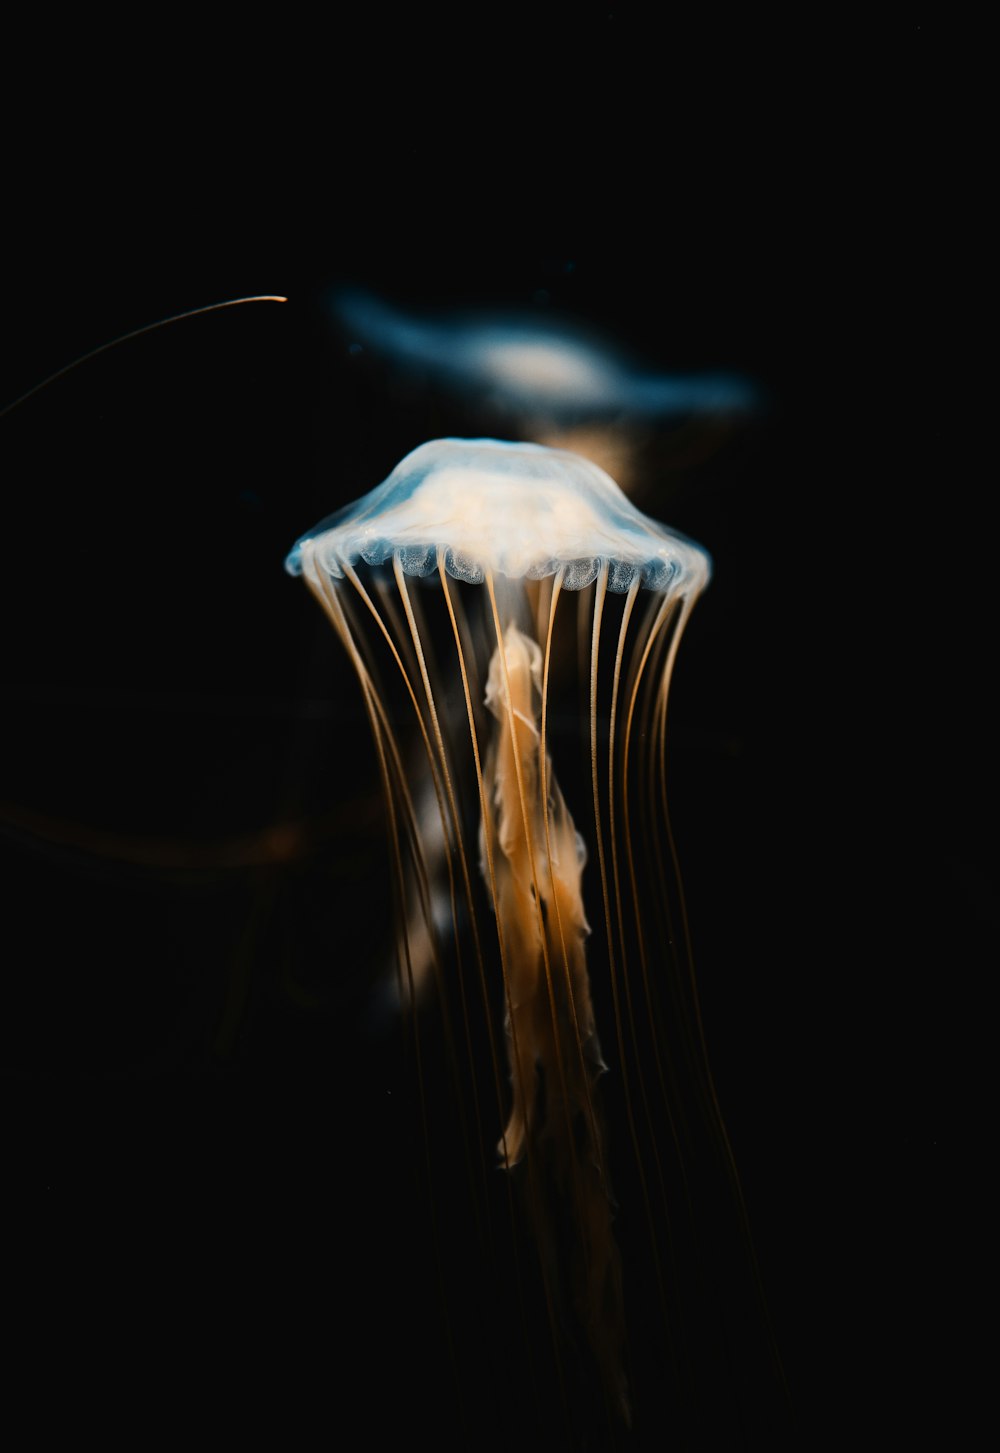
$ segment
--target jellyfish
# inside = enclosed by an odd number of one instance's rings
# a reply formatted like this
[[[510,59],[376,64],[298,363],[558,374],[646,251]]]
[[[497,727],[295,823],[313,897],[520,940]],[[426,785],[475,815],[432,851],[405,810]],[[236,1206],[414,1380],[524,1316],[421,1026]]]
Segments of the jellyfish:
[[[490,1165],[498,1166],[529,1235],[563,1407],[588,1387],[610,1424],[631,1425],[638,1349],[627,1331],[629,1299],[641,1301],[667,1329],[652,1335],[682,1384],[686,1357],[670,1324],[693,1285],[713,1271],[682,1256],[678,1224],[700,1219],[700,1191],[690,1172],[693,1115],[678,1099],[673,1046],[693,1063],[698,1102],[721,1160],[728,1154],[708,1071],[685,950],[686,925],[667,813],[665,781],[667,700],[678,646],[692,608],[711,577],[710,556],[697,544],[641,513],[597,464],[567,451],[525,442],[444,437],[416,447],[376,488],[300,537],[286,560],[288,572],[303,577],[350,657],[368,718],[384,794],[401,1001],[411,1006],[418,1072],[425,1074],[414,965],[429,958],[459,1107],[489,1202]],[[624,1268],[615,1224],[622,1218],[648,1251],[645,1283]],[[416,781],[407,745],[415,737],[424,763]],[[659,1375],[645,1372],[646,1396]]]
[[[759,386],[735,372],[674,372],[651,365],[632,353],[621,341],[575,322],[523,311],[468,310],[425,315],[404,310],[360,288],[339,287],[330,294],[330,309],[353,351],[386,360],[409,396],[416,389],[437,390],[451,402],[462,401],[483,427],[502,428],[510,438],[519,437],[580,453],[601,465],[630,496],[646,487],[644,472],[636,467],[636,456],[657,432],[668,426],[685,434],[684,456],[691,455],[691,432],[709,433],[698,448],[714,447],[733,421],[748,419],[761,410],[764,402]]]

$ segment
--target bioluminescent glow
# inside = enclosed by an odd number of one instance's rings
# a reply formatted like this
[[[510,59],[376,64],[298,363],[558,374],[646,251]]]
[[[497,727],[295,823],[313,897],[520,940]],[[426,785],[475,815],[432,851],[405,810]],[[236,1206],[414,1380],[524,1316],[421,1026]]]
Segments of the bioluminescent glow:
[[[624,1288],[600,1080],[607,1070],[628,1131],[614,1153],[629,1160],[633,1224],[644,1224],[657,1303],[666,1326],[673,1297],[672,1186],[685,1180],[663,1165],[688,1134],[671,1103],[670,1045],[686,995],[681,911],[667,823],[664,778],[667,698],[677,646],[693,605],[710,578],[710,559],[700,547],[640,513],[596,464],[566,452],[493,440],[442,439],[419,446],[377,487],[303,536],[288,556],[287,569],[304,577],[350,655],[372,730],[385,796],[397,914],[397,959],[402,1001],[413,1007],[415,964],[429,956],[438,993],[449,1014],[451,1053],[471,1074],[490,1066],[482,1099],[473,1092],[479,1147],[498,1142],[499,1161],[523,1194],[544,1288],[551,1342],[561,1380],[597,1375],[605,1406],[626,1422],[632,1417],[627,1327],[629,1298],[648,1288]],[[682,1053],[704,1062],[698,1030],[685,1024]],[[699,1089],[710,1120],[718,1115],[704,1067]],[[440,933],[440,903],[450,903],[450,941]],[[475,1018],[484,1025],[484,1055],[472,1043]],[[419,773],[407,745],[414,736],[422,748]],[[413,1012],[419,1064],[420,1015]]]
[[[651,369],[610,340],[566,322],[557,324],[528,313],[456,312],[423,316],[407,313],[364,291],[346,288],[332,295],[332,311],[353,345],[368,349],[418,378],[425,378],[463,396],[473,396],[499,410],[513,412],[538,426],[563,427],[625,415],[637,421],[751,413],[759,407],[759,392],[748,380],[727,372],[678,374]]]

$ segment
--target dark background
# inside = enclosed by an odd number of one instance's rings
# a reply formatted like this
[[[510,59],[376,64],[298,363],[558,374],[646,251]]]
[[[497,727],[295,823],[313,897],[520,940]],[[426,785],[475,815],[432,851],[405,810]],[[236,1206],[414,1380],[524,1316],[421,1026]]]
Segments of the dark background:
[[[116,1411],[155,1426],[204,1405],[220,1432],[265,1426],[294,1445],[323,1411],[333,1435],[359,1413],[374,1439],[413,1425],[450,1438],[459,1415],[440,1351],[406,1046],[372,1014],[371,967],[389,912],[375,769],[353,682],[316,604],[281,568],[286,548],[317,518],[375,484],[406,450],[432,434],[461,432],[462,409],[399,387],[337,337],[326,301],[331,285],[362,283],[404,308],[484,305],[594,323],[664,369],[730,368],[761,383],[769,407],[731,429],[663,427],[643,456],[659,472],[645,506],[709,547],[717,572],[682,645],[672,703],[671,792],[710,1050],[804,1446],[842,1445],[862,1417],[881,1439],[933,1425],[954,1432],[978,1377],[963,1329],[975,1292],[976,1112],[984,1086],[979,994],[996,919],[982,503],[969,458],[968,215],[954,153],[957,62],[953,39],[913,24],[894,36],[796,37],[792,66],[763,38],[683,84],[680,43],[654,73],[650,33],[624,11],[584,22],[578,75],[610,74],[601,115],[549,103],[514,127],[466,128],[474,87],[439,103],[438,126],[381,134],[378,116],[410,121],[427,78],[295,108],[287,68],[209,87],[199,69],[197,128],[177,97],[154,125],[136,81],[77,110],[55,86],[7,228],[1,403],[99,345],[172,314],[251,292],[288,296],[179,322],[121,345],[59,379],[3,418],[3,965],[4,1191],[17,1334],[27,1381],[54,1376],[91,1416],[106,1416],[122,1381],[142,1394]],[[518,94],[534,98],[551,55],[573,73],[559,28],[535,39]],[[486,1373],[464,1396],[475,1428],[494,1426]],[[230,124],[207,109],[209,94],[230,97]]]

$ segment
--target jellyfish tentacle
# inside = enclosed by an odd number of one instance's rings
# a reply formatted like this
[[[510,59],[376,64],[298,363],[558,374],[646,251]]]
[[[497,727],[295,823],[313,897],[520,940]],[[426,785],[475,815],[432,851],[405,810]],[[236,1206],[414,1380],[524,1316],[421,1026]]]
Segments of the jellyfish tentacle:
[[[659,608],[641,652],[626,712],[622,758],[622,817],[627,869],[636,927],[636,936],[646,1011],[652,1013],[653,997],[651,991],[646,938],[639,910],[639,891],[631,834],[631,813],[628,783],[635,712],[643,677],[654,650],[664,649],[666,653],[662,666],[657,667],[654,714],[656,719],[655,732],[665,732],[666,701],[677,648],[690,607],[686,602],[680,604],[666,596]],[[676,1144],[676,1130],[657,1036],[653,1035],[653,1052],[662,1098]],[[669,907],[669,894],[661,899],[668,917],[668,929],[672,938],[672,917]]]
[[[645,1013],[650,1024],[655,1024],[655,1007],[651,989],[643,923],[631,834],[629,776],[631,742],[636,708],[650,661],[665,639],[667,658],[658,673],[670,670],[672,644],[668,628],[677,619],[678,609],[676,599],[666,596],[662,599],[639,647],[625,708],[620,782],[626,865],[632,902],[632,921],[638,945]],[[635,1072],[647,1124],[666,1237],[670,1279],[675,1286],[679,1279],[672,1228],[675,1222],[662,1161],[653,1112],[639,1049],[639,1038],[630,975],[624,970],[626,1011],[635,1060]],[[668,1091],[659,1046],[659,1035],[654,1031],[650,1036],[660,1097],[674,1151],[689,1220],[693,1226],[695,1214],[685,1155],[682,1150],[672,1095]],[[679,1307],[671,1320],[664,1286],[661,1282],[661,1312],[670,1347],[685,1378],[686,1340],[682,1334],[683,1311]],[[617,835],[613,832],[614,875],[624,964],[626,944],[617,855]],[[665,676],[657,674],[656,696],[663,690]]]
[[[416,995],[412,949],[404,921],[405,901],[405,877],[399,852],[399,837],[393,781],[399,793],[410,849],[417,876],[418,891],[431,944],[433,966],[441,1005],[463,1139],[468,1147],[470,1137],[462,1099],[445,983],[433,924],[426,863],[413,804],[397,744],[383,704],[351,631],[344,605],[326,574],[317,572],[310,550],[305,576],[326,609],[349,654],[360,682],[379,757],[393,853],[398,870],[395,881],[399,898],[398,918],[403,954],[397,953],[400,975],[407,985],[407,1001],[414,1011]],[[426,1113],[422,1056],[415,1012],[411,1012],[420,1094],[422,1130],[429,1174],[430,1170],[430,1139]],[[480,1211],[474,1193],[472,1199],[478,1221]],[[468,1154],[465,1162],[471,1167],[475,1158]],[[478,1144],[482,1144],[481,1127]]]
[[[587,1199],[583,1288],[579,1295],[592,1349],[602,1374],[606,1399],[610,1394],[628,1426],[631,1422],[630,1398],[622,1361],[625,1338],[621,1260],[611,1227],[613,1199],[607,1170],[604,1137],[594,1102],[593,1085],[606,1070],[597,1037],[581,927],[589,934],[578,883],[571,885],[563,874],[552,875],[553,898],[578,1062],[578,1075],[588,1124],[594,1180],[583,1167]],[[556,858],[552,845],[553,827],[560,845],[559,857],[570,857],[575,831],[558,784],[548,785],[549,759],[547,752],[548,683],[555,612],[564,573],[561,569],[552,587],[543,666],[539,765],[546,852],[550,865]],[[566,935],[564,917],[578,932]],[[551,821],[553,808],[559,823]],[[638,591],[638,577],[632,589]]]
[[[0,408],[0,419],[17,409],[31,398],[78,367],[122,344],[159,329],[205,314],[232,308],[244,304],[262,302],[286,303],[289,299],[282,295],[263,295],[250,295],[201,306],[148,323],[105,342],[79,356],[61,367]]]
[[[545,864],[547,892],[542,887],[530,807],[538,808],[536,755],[538,734],[531,705],[532,673],[528,639],[513,625],[502,631],[492,574],[487,571],[486,580],[497,644],[490,676],[499,667],[492,685],[494,714],[501,720],[501,730],[494,754],[495,829],[502,851],[498,884],[511,950],[511,1019],[519,1019],[521,1031],[515,1056],[514,1103],[508,1129],[508,1144],[539,1133],[532,1125],[537,1116],[538,1067],[555,1068],[555,1086],[546,1080],[547,1124],[549,1114],[564,1125],[560,1142],[569,1160],[569,1175],[578,1226],[585,1225],[585,1200],[572,1122],[572,1105],[543,906],[551,900],[551,864]],[[545,996],[538,994],[538,961],[544,976]],[[538,644],[530,642],[540,662]]]
[[[627,954],[622,907],[618,853],[616,833],[615,784],[615,741],[619,687],[622,661],[628,629],[638,590],[638,581],[633,581],[627,595],[621,621],[614,665],[609,720],[607,781],[608,785],[608,820],[615,902],[618,921],[622,976],[624,980],[626,996],[629,996]]]
[[[660,679],[654,747],[657,753],[662,821],[667,840],[678,903],[684,976],[693,1024],[694,1058],[705,1084],[709,1103],[709,1121],[722,1150],[723,1161],[734,1196],[770,1356],[787,1404],[791,1407],[791,1392],[772,1319],[753,1235],[742,1181],[720,1103],[710,1060],[694,966],[694,956],[680,865],[666,794],[666,726],[668,698],[679,641],[695,603],[694,596],[685,597],[675,634],[669,645],[668,659]]]
[[[461,873],[466,903],[473,936],[474,952],[486,1015],[489,1022],[489,1010],[484,961],[473,899],[471,881],[459,814],[442,731],[429,676],[423,647],[402,568],[401,555],[397,550],[393,561],[394,575],[412,638],[438,753],[439,763],[450,814],[450,822]],[[460,999],[467,1049],[472,1058],[472,1041],[464,979],[460,956],[457,961]],[[483,1146],[482,1117],[476,1078],[473,1074],[472,1081],[475,1120],[479,1133],[478,1144]],[[495,1080],[499,1081],[499,1070],[493,1038],[490,1031],[490,1044]],[[484,1178],[486,1171],[484,1158],[480,1156]],[[484,1184],[485,1203],[488,1207],[488,1191]]]
[[[497,642],[486,699],[501,726],[491,751],[496,814],[487,831],[495,834],[501,850],[500,901],[511,946],[513,996],[510,1016],[520,1029],[514,1079],[515,1100],[509,1131],[513,1137],[546,1134],[549,1163],[560,1179],[568,1172],[576,1235],[571,1277],[577,1313],[599,1370],[606,1400],[629,1422],[629,1398],[623,1370],[624,1319],[619,1255],[613,1236],[610,1198],[603,1168],[603,1146],[590,1089],[603,1067],[597,1054],[589,1062],[582,1045],[593,1038],[593,1017],[583,949],[588,927],[580,894],[581,858],[571,817],[548,767],[532,701],[533,691],[546,699],[541,650],[512,623],[503,632],[491,577],[486,577]],[[559,1201],[554,1197],[535,1233],[558,1278],[557,1263],[566,1257],[561,1244]],[[555,1086],[546,1078],[546,1119],[538,1124],[539,1071],[555,1067]],[[577,1124],[581,1116],[591,1142],[587,1163],[582,1163],[577,1144]],[[552,961],[562,950],[565,960],[565,992],[557,984]]]
[[[347,651],[359,680],[374,739],[390,826],[390,834],[397,891],[402,895],[404,878],[391,780],[379,714],[374,703],[374,689],[335,591],[324,589],[324,578],[315,568],[311,549],[305,553],[304,567],[307,580],[328,612]],[[415,1016],[411,1016],[413,1027],[420,1093],[420,1099],[428,1177],[431,1173],[429,1135],[427,1131],[425,1095],[420,1070],[421,1057],[419,1031]],[[402,941],[408,976],[411,972],[408,944],[404,933]]]
[[[480,751],[474,717],[467,665],[461,642],[459,627],[442,557],[439,561],[439,570],[446,606],[454,635],[470,731],[471,743],[475,764],[482,819],[484,823],[488,820],[485,786]],[[498,909],[498,894],[492,845],[487,838],[485,848],[489,871],[489,884],[495,921],[504,987],[505,1001],[509,1007],[511,1000],[510,973],[502,917]],[[487,1004],[487,1022],[496,1080],[499,1088],[499,1067],[492,1027],[492,1019],[488,1011],[488,996],[484,980],[483,987],[484,1000]],[[504,1131],[499,1149],[507,1167],[513,1164]],[[501,1099],[498,1087],[498,1104]]]
[[[566,1124],[567,1142],[572,1149],[572,1132],[568,1117],[569,1096],[558,1027],[558,1015],[542,910],[542,900],[530,819],[508,657],[508,650],[499,616],[492,573],[487,571],[486,580],[497,643],[496,652],[503,684],[503,705],[507,718],[508,741],[518,804],[523,846],[509,814],[506,819],[508,840],[503,846],[514,877],[530,887],[533,904],[529,914],[513,912],[508,919],[508,931],[520,934],[523,956],[519,963],[528,965],[534,957],[534,932],[544,972],[549,1014],[549,1026],[538,1015],[534,1015],[536,1033],[552,1036],[552,1055],[555,1062]],[[511,1010],[515,1014],[527,1000],[534,1001],[534,985],[523,978],[519,988],[517,974],[519,958],[511,952],[513,974]],[[534,1073],[519,1086],[522,1094],[533,1103]],[[522,725],[529,728],[530,705],[528,711],[522,713]],[[519,675],[525,675],[525,665],[521,661]],[[573,1153],[573,1170],[576,1174],[576,1157]],[[528,927],[531,917],[534,921],[534,930]]]
[[[564,924],[560,893],[553,892],[553,901],[565,978],[567,1001],[570,1007],[579,1058],[580,1080],[583,1088],[593,1154],[600,1174],[604,1176],[602,1137],[599,1132],[585,1060],[585,1046],[594,1048],[594,1066],[598,1073],[606,1069],[596,1041],[596,1029],[583,953],[574,954],[573,973],[570,966],[570,956]],[[565,567],[561,567],[550,588],[542,675],[539,757],[540,797],[542,805],[547,859],[551,863],[553,859],[547,743],[549,681],[553,630],[556,610],[565,574]],[[570,920],[576,919],[586,926],[582,899],[571,904]],[[584,1008],[586,1039],[581,1029],[578,1001]],[[566,838],[565,823],[561,823],[560,835]]]
[[[449,836],[450,826],[440,774],[429,733],[412,683],[397,645],[364,585],[350,562],[342,561],[344,576],[350,581],[372,616],[389,649],[401,676],[416,717],[430,769],[441,823],[450,846],[445,858],[449,881],[449,893],[456,957],[460,966],[461,952],[452,854]],[[469,1135],[463,1098],[459,1088],[455,1044],[446,995],[442,983],[439,988],[445,1028],[456,1086],[456,1101],[464,1138],[468,1147]],[[483,1136],[477,1096],[474,1103],[477,1132],[476,1140],[485,1183],[485,1167],[482,1150]],[[470,893],[468,904],[471,917],[474,913]],[[474,1194],[473,1203],[479,1216],[478,1199]]]
[[[490,820],[484,774],[476,726],[466,658],[462,645],[457,613],[444,564],[443,554],[439,554],[439,572],[446,606],[454,637],[463,690],[475,766],[480,807],[484,827],[483,840],[499,950],[507,1016],[515,1056],[519,1056],[518,1028],[511,1013],[512,990],[509,954],[500,907],[494,849],[487,826]],[[569,1406],[564,1376],[553,1290],[549,1270],[544,1258],[540,1258],[544,1299],[562,1407],[569,1426]],[[534,1147],[529,1139],[525,1144],[530,1199],[536,1224],[540,1221],[540,1193]],[[504,1169],[511,1170],[515,1162],[505,1125],[498,1148]],[[491,1017],[487,1009],[487,1020],[499,1101],[499,1071]],[[520,1263],[515,1243],[515,1255],[519,1301],[523,1321],[524,1305],[520,1274]],[[513,1216],[513,1191],[510,1177],[506,1177],[509,1204]]]
[[[653,1011],[645,937],[640,906],[633,848],[630,840],[631,824],[628,786],[631,738],[635,710],[648,661],[662,631],[674,612],[675,604],[671,597],[665,596],[641,646],[625,714],[621,770],[622,825],[627,870],[632,902],[632,921],[636,934],[647,1015],[652,1019]],[[612,851],[615,891],[620,927],[626,1009],[636,1061],[636,1075],[648,1123],[652,1133],[653,1119],[639,1053],[634,1003],[628,967],[617,841],[612,805]],[[657,1036],[652,1036],[654,1056],[664,1104],[675,1145],[677,1138],[670,1099],[666,1092]],[[651,1140],[666,1215],[669,1221],[669,1205],[656,1138],[654,1133]],[[612,735],[615,729],[617,700],[612,705]],[[614,796],[614,785],[612,780],[612,803]]]
[[[624,1038],[619,978],[614,941],[614,932],[608,876],[608,868],[600,803],[600,781],[597,722],[599,644],[608,576],[608,563],[604,561],[596,582],[591,638],[590,669],[590,718],[591,774],[596,838],[605,923],[610,980],[617,1044],[627,1123],[643,1200],[656,1278],[660,1291],[661,1303],[665,1304],[662,1269],[646,1172],[638,1136]]]
[[[339,626],[358,673],[375,740],[388,818],[398,907],[397,953],[401,948],[406,967],[410,1004],[415,1003],[410,949],[403,916],[405,904],[405,881],[399,843],[399,835],[384,743],[378,722],[380,713],[375,711],[372,700],[374,690],[342,613]],[[415,1012],[409,1014],[416,1064],[421,1127],[433,1251],[438,1287],[438,1298],[455,1385],[460,1386],[459,1366],[445,1285],[437,1207],[433,1190],[434,1182],[419,1017]],[[340,604],[331,591],[331,603],[339,612]]]
[[[350,658],[362,688],[364,703],[378,751],[387,753],[383,785],[385,794],[393,794],[393,783],[398,796],[408,845],[415,872],[419,899],[430,943],[436,982],[442,995],[444,991],[442,968],[430,904],[429,874],[417,824],[416,814],[397,744],[378,690],[368,665],[363,658],[347,617],[345,606],[325,574],[316,571],[311,550],[305,562],[304,574],[308,584],[329,617]],[[411,951],[407,941],[407,1001],[413,1003],[416,991]],[[396,826],[395,796],[386,802]]]

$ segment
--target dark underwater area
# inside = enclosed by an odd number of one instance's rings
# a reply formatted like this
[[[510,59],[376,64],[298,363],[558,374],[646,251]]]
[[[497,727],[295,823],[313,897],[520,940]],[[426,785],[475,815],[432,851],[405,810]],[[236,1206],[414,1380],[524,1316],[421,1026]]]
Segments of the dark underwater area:
[[[898,90],[913,120],[909,143],[878,149],[881,89],[866,71],[867,126],[846,141],[818,107],[810,113],[829,186],[799,184],[802,168],[754,168],[751,141],[726,176],[693,166],[684,228],[586,230],[568,205],[553,249],[401,240],[398,229],[355,226],[351,184],[306,211],[203,212],[208,183],[160,229],[152,201],[108,211],[98,233],[21,223],[9,240],[12,287],[2,301],[2,407],[78,357],[156,321],[244,294],[287,295],[170,323],[84,361],[0,418],[5,556],[2,590],[3,1194],[18,1383],[73,1402],[80,1422],[136,1442],[169,1429],[283,1445],[416,1438],[442,1448],[820,1448],[958,1437],[983,1362],[968,1331],[977,1284],[984,1014],[978,991],[996,944],[995,780],[981,481],[968,456],[967,346],[954,290],[955,232],[922,225],[929,205],[962,216],[920,86]],[[631,1431],[609,1411],[570,1333],[559,1378],[515,1189],[495,1166],[496,1107],[484,1106],[481,1135],[454,1066],[433,1007],[413,1025],[391,1005],[392,884],[377,765],[355,678],[332,629],[283,558],[305,528],[367,490],[424,439],[518,428],[517,412],[395,366],[338,324],[332,298],[351,286],[426,320],[474,309],[584,327],[625,347],[651,371],[748,379],[756,406],[729,414],[599,422],[626,445],[636,502],[711,551],[715,574],[681,641],[669,705],[667,778],[706,1042],[753,1240],[744,1248],[730,1184],[678,1238],[686,1334],[665,1341],[629,1171],[616,1186],[634,1407]]]

